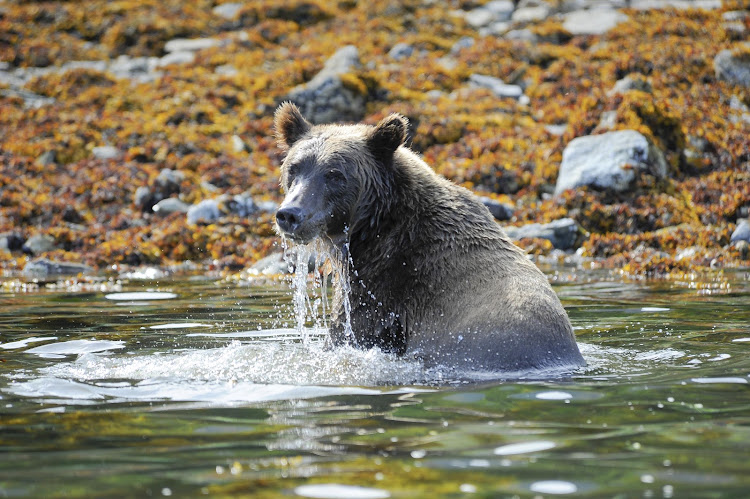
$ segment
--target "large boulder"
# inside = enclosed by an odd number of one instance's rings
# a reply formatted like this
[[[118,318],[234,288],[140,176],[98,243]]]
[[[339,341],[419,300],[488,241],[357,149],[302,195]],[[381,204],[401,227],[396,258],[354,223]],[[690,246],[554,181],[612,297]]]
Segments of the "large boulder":
[[[284,99],[295,103],[309,120],[316,124],[321,124],[339,121],[358,121],[364,116],[365,108],[365,96],[357,89],[347,85],[342,76],[352,72],[361,66],[357,47],[350,45],[338,50],[325,64],[322,70],[318,73],[307,83],[294,88]]]
[[[597,9],[575,11],[564,15],[563,28],[574,35],[600,35],[605,33],[621,22],[625,21],[629,18],[624,14],[616,10],[607,8],[595,8]]]
[[[585,186],[601,189],[611,189],[615,191],[626,191],[640,174],[648,173],[658,178],[667,177],[668,165],[661,151],[657,148],[642,134],[633,130],[621,130],[598,135],[592,135],[575,138],[565,147],[555,190],[556,195],[568,189]]]

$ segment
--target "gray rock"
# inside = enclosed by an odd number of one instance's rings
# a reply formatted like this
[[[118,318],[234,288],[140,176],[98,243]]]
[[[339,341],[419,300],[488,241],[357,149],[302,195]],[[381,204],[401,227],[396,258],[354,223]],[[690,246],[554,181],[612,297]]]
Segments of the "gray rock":
[[[105,160],[116,159],[120,158],[121,154],[117,148],[113,146],[98,146],[93,148],[92,153],[95,158]]]
[[[134,204],[140,207],[144,207],[147,202],[152,195],[151,190],[146,186],[141,186],[136,189],[134,196]]]
[[[661,151],[651,144],[646,137],[634,130],[621,130],[598,135],[592,135],[575,138],[565,148],[555,191],[556,195],[568,189],[584,186],[621,191],[627,190],[639,174],[647,172],[659,178],[666,177],[668,169],[666,161]]]
[[[646,78],[641,75],[628,75],[617,81],[614,86],[609,92],[610,95],[617,94],[623,94],[629,91],[634,90],[650,93],[652,93],[652,87]]]
[[[451,50],[451,54],[458,54],[461,50],[472,47],[475,43],[474,39],[470,37],[462,37],[452,46]]]
[[[57,249],[57,246],[54,238],[48,235],[38,234],[29,238],[24,244],[22,249],[26,252],[35,255],[50,251]]]
[[[48,150],[39,156],[34,162],[39,165],[46,166],[52,165],[56,163],[56,152],[53,150]]]
[[[185,178],[185,174],[178,170],[174,170],[166,168],[163,168],[160,172],[156,179],[157,184],[163,187],[173,187],[179,189],[180,185]]]
[[[212,9],[213,14],[224,18],[230,20],[234,18],[244,4],[239,2],[233,2],[222,4],[217,6]]]
[[[734,11],[727,11],[722,14],[722,19],[728,22],[743,21],[748,18],[750,18],[750,12],[739,10]]]
[[[750,87],[750,60],[746,59],[742,59],[733,55],[732,50],[722,50],[714,59],[714,66],[716,77],[727,81],[730,83]]]
[[[89,266],[80,263],[60,262],[52,261],[48,259],[42,258],[27,263],[22,272],[23,277],[38,279],[45,279],[54,277],[73,276],[89,274],[93,271]]]
[[[160,201],[153,206],[153,211],[159,215],[166,216],[176,212],[187,213],[191,206],[174,197],[170,197]]]
[[[545,131],[551,135],[556,136],[562,136],[566,132],[568,125],[566,124],[550,124],[545,126]]]
[[[159,66],[160,59],[156,57],[140,57],[132,58],[124,54],[109,62],[108,72],[117,78],[132,80],[139,83],[145,83],[153,81],[161,77],[162,73],[156,70]]]
[[[494,22],[478,30],[479,35],[483,37],[492,36],[500,36],[506,33],[511,27],[511,22],[499,21],[498,22]]]
[[[169,41],[165,44],[164,49],[167,53],[182,52],[193,52],[221,45],[221,41],[214,38],[201,38],[191,39],[177,38]]]
[[[515,211],[513,207],[490,198],[482,196],[480,196],[481,202],[487,207],[494,218],[498,220],[503,221],[511,219]]]
[[[168,54],[159,59],[157,66],[160,67],[165,67],[169,65],[175,64],[179,65],[186,64],[190,64],[194,62],[195,58],[195,53],[191,51],[175,51]]]
[[[730,238],[730,243],[736,243],[740,241],[750,242],[750,220],[746,219],[738,220],[737,225]]]
[[[0,95],[11,97],[20,97],[24,102],[24,108],[29,109],[38,109],[42,107],[54,104],[56,100],[52,98],[46,97],[24,90],[17,88],[8,88],[4,89],[0,89]],[[2,83],[2,79],[0,79],[0,83]],[[26,83],[25,82],[20,84],[22,85]]]
[[[255,213],[258,209],[251,196],[247,193],[236,195],[224,202],[225,212],[229,214],[237,215],[241,217],[245,217]]]
[[[576,221],[570,218],[564,218],[545,224],[530,224],[519,227],[504,227],[505,231],[511,239],[518,240],[525,238],[537,238],[549,240],[556,249],[567,250],[574,249],[578,247],[583,238],[584,232],[582,228],[578,225]]]
[[[295,103],[309,120],[316,124],[329,123],[337,121],[358,121],[363,117],[365,109],[365,97],[345,87],[339,75],[351,72],[360,67],[358,52],[355,46],[350,45],[339,49],[326,63],[323,69],[311,81],[294,89],[284,98]]]
[[[230,77],[238,75],[239,72],[234,66],[227,64],[221,65],[216,67],[214,71],[216,74]]]
[[[564,15],[563,28],[574,35],[600,35],[605,33],[620,23],[629,19],[627,15],[612,9],[598,8],[589,10],[575,11]]]
[[[475,28],[479,28],[487,26],[495,22],[500,22],[509,20],[514,10],[513,2],[509,0],[494,0],[480,7],[474,9],[465,13],[464,16],[468,24]]]
[[[200,222],[208,224],[218,221],[222,214],[219,208],[219,202],[215,199],[206,199],[190,207],[187,212],[187,220],[188,224],[194,225]]]
[[[537,35],[528,29],[517,29],[515,30],[511,30],[505,33],[504,37],[509,40],[524,41],[532,43],[536,43],[539,39]]]
[[[266,213],[274,213],[278,210],[279,206],[276,202],[269,200],[261,201],[256,202],[256,206],[258,211]]]
[[[392,59],[397,60],[401,60],[410,57],[414,52],[414,48],[412,45],[405,43],[398,43],[392,47],[388,54]]]
[[[469,78],[470,86],[477,88],[484,88],[489,90],[498,97],[519,99],[523,93],[523,89],[517,85],[510,85],[497,78],[489,76],[477,74],[472,74]]]

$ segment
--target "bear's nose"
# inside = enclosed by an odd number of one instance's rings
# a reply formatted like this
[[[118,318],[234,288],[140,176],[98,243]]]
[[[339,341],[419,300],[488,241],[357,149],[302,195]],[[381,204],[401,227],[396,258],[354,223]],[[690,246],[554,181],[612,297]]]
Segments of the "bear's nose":
[[[302,210],[297,207],[286,207],[278,210],[276,214],[276,220],[279,227],[286,233],[293,234],[298,230],[302,220]]]

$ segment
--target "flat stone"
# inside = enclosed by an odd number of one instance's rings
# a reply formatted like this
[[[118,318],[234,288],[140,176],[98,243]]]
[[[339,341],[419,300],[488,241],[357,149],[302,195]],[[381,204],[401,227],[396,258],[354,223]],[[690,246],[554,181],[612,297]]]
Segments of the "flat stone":
[[[504,38],[510,40],[531,42],[532,43],[536,43],[539,39],[539,37],[529,29],[514,29],[516,30],[511,30],[505,33]]]
[[[62,262],[53,261],[45,258],[41,258],[27,263],[22,272],[23,276],[28,278],[43,279],[54,277],[73,276],[89,274],[93,271],[89,266],[80,263]]]
[[[202,50],[220,45],[221,41],[214,38],[201,38],[191,39],[177,38],[169,41],[164,45],[164,50],[169,53],[186,51],[190,52]]]
[[[640,75],[628,75],[617,81],[614,86],[609,92],[610,95],[617,94],[623,94],[629,91],[634,90],[650,93],[652,93],[652,86],[644,76]]]
[[[506,233],[511,239],[518,240],[526,238],[536,238],[549,240],[556,249],[565,250],[575,249],[579,246],[584,234],[583,230],[576,221],[570,218],[566,218],[543,224],[529,224],[519,227],[504,227]]]
[[[673,8],[681,10],[690,9],[697,9],[712,10],[721,8],[722,4],[722,0],[631,0],[629,7],[638,10],[643,10],[664,9]]]
[[[605,33],[620,23],[628,20],[628,16],[622,13],[612,9],[594,9],[570,12],[564,15],[563,28],[574,35],[600,35]]]
[[[92,153],[95,158],[107,160],[112,159],[117,159],[121,157],[121,153],[116,147],[112,146],[97,146],[92,149]]]
[[[284,259],[284,254],[279,252],[280,253],[273,253],[259,260],[249,268],[250,272],[263,275],[281,275],[290,273],[293,266]]]
[[[221,212],[219,208],[219,204],[216,199],[209,199],[201,201],[197,204],[190,207],[187,212],[187,220],[188,224],[194,225],[200,222],[203,223],[212,223],[218,220],[221,216]]]
[[[621,130],[598,135],[592,135],[575,138],[565,148],[555,191],[556,195],[568,189],[585,186],[589,186],[600,189],[612,189],[616,191],[624,191],[628,189],[639,174],[647,172],[659,178],[667,177],[668,166],[661,151],[651,144],[646,137],[634,130]]]
[[[520,98],[523,93],[523,89],[517,85],[510,85],[497,78],[485,75],[473,74],[469,78],[470,86],[477,88],[484,88],[489,90],[498,97],[505,98],[512,98],[516,99]]]

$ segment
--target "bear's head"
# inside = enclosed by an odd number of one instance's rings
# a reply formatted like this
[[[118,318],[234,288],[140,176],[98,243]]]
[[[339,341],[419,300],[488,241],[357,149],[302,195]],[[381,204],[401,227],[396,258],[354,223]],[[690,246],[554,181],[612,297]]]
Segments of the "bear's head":
[[[287,152],[281,167],[281,187],[286,196],[276,214],[277,229],[280,234],[296,242],[307,243],[316,238],[325,238],[336,244],[345,241],[349,231],[365,218],[374,216],[378,205],[387,199],[394,175],[393,160],[395,152],[405,142],[408,122],[403,116],[392,114],[373,127],[366,125],[313,125],[306,120],[294,104],[286,102],[276,110],[274,124],[279,146]]]

